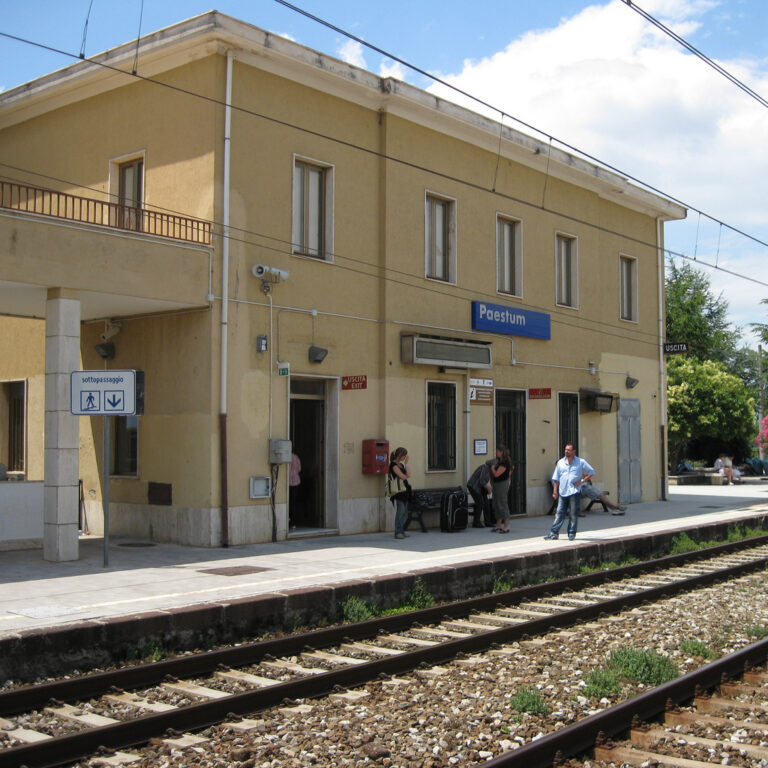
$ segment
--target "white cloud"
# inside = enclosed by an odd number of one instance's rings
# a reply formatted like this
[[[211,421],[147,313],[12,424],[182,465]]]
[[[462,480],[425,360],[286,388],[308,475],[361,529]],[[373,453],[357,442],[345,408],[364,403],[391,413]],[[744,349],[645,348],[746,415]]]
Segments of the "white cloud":
[[[529,32],[494,55],[478,61],[465,61],[461,73],[443,78],[467,92],[713,216],[764,240],[768,240],[768,143],[768,111],[619,0],[590,6],[552,29]],[[715,21],[706,14],[718,5],[710,0],[646,0],[642,7],[686,39]],[[768,250],[742,237],[733,236],[729,245],[729,268],[768,281],[764,264]],[[732,313],[751,307],[768,294],[768,287],[716,274],[711,279],[714,291],[726,286]],[[768,93],[768,64],[742,60],[717,62],[760,94]],[[488,111],[439,85],[429,89],[476,111]],[[765,319],[765,305],[760,306],[759,317],[739,317],[738,323]],[[694,244],[689,236],[682,251],[692,253]],[[675,240],[674,225],[668,225],[668,243]]]
[[[353,40],[347,40],[337,48],[337,53],[340,58],[347,63],[362,68],[367,68],[363,52],[363,47],[361,43]]]
[[[405,82],[407,76],[404,66],[396,61],[389,59],[382,59],[379,69],[379,75],[382,77],[392,77]]]

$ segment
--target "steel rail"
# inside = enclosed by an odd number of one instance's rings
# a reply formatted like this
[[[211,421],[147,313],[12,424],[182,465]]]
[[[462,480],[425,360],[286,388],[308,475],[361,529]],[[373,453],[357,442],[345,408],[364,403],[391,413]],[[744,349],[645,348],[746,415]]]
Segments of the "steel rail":
[[[461,654],[482,651],[496,644],[507,643],[595,618],[675,594],[699,588],[725,579],[737,577],[768,566],[768,557],[703,574],[555,614],[513,626],[507,626],[409,652],[286,682],[162,713],[142,716],[131,720],[8,749],[0,753],[0,764],[5,768],[46,768],[62,765],[90,755],[102,747],[122,749],[144,743],[168,730],[185,731],[205,728],[222,722],[232,715],[242,715],[262,710],[289,700],[317,697],[328,694],[339,687],[346,688],[367,683],[381,675],[394,675],[409,671],[421,665],[433,665],[453,659]]]
[[[330,647],[349,639],[357,640],[374,637],[382,631],[395,632],[407,630],[416,623],[433,624],[447,618],[454,619],[463,617],[476,611],[483,612],[524,602],[654,572],[757,547],[768,543],[768,535],[677,555],[673,555],[611,569],[518,588],[504,593],[486,595],[415,611],[317,630],[291,636],[244,644],[239,646],[61,680],[21,687],[0,693],[0,717],[44,706],[51,698],[66,702],[94,697],[114,688],[136,689],[153,685],[168,677],[189,677],[209,674],[221,666],[243,666],[256,663],[268,656],[294,655],[308,646],[318,649]]]
[[[698,689],[704,690],[716,687],[724,677],[739,677],[747,668],[764,664],[768,655],[768,639],[763,639],[672,681],[647,691],[578,722],[483,763],[485,768],[550,768],[569,758],[586,752],[594,746],[601,734],[612,737],[630,729],[633,719],[651,720],[663,714],[670,702],[675,705],[694,698]]]

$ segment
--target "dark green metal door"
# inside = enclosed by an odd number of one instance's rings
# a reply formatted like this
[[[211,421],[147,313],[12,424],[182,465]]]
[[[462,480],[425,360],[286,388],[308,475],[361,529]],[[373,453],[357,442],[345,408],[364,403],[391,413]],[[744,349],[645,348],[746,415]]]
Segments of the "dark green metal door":
[[[508,500],[510,510],[513,515],[527,513],[526,496],[526,479],[527,475],[526,456],[526,396],[524,391],[506,390],[495,390],[496,410],[496,444],[501,443],[508,446],[514,470],[511,475],[511,479]]]

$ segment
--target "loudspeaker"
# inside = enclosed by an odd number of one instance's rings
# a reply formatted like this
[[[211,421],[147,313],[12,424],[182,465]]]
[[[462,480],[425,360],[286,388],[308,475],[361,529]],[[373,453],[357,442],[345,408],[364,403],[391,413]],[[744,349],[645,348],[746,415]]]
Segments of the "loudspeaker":
[[[327,349],[315,346],[310,346],[309,351],[309,361],[312,363],[320,363],[324,360],[328,353]]]

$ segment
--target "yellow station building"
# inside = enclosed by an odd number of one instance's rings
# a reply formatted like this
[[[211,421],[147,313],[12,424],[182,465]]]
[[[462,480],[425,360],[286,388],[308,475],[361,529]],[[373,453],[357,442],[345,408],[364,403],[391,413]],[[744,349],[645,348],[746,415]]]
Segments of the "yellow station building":
[[[109,472],[109,533],[211,548],[283,539],[288,536],[392,530],[393,514],[375,467],[387,448],[408,447],[414,488],[461,486],[501,441],[510,446],[515,466],[510,494],[514,514],[543,515],[552,503],[548,480],[565,442],[573,442],[615,500],[656,500],[664,494],[663,222],[685,217],[685,209],[577,156],[392,78],[383,78],[216,12],[210,12],[142,38],[134,76],[135,42],[0,94],[0,458],[11,480],[0,484],[0,548],[40,547],[49,561],[78,558],[78,528],[102,532],[105,462]],[[139,414],[75,415],[73,372],[139,371],[145,385]],[[301,460],[300,485],[288,492],[290,453]]]

